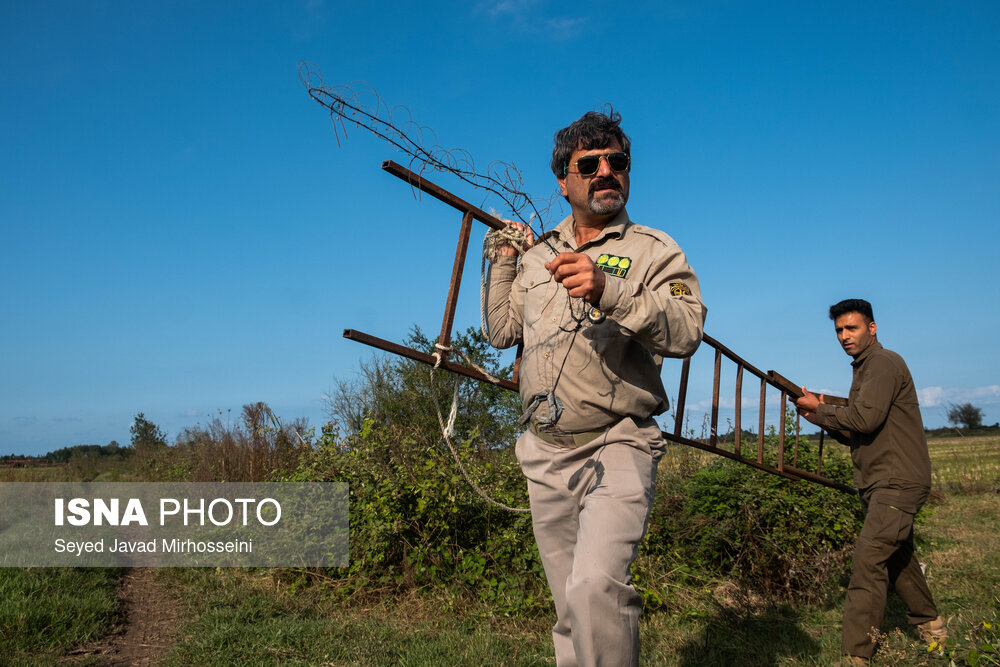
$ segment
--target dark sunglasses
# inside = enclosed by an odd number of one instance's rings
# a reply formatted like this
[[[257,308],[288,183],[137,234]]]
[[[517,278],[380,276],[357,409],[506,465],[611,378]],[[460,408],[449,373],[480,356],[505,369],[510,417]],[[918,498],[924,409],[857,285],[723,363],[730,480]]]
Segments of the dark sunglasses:
[[[591,155],[582,157],[573,163],[565,168],[564,173],[568,174],[568,167],[571,166],[576,166],[578,173],[585,176],[594,174],[599,170],[600,159],[605,159],[611,169],[616,172],[627,171],[630,165],[630,156],[623,152],[618,152],[605,155]]]

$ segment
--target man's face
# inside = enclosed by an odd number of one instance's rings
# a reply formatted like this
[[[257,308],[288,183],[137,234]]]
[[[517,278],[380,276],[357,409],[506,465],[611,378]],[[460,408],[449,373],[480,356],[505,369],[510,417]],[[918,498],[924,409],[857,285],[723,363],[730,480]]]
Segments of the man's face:
[[[588,210],[593,214],[600,216],[614,216],[623,209],[628,199],[629,191],[629,170],[613,171],[605,158],[600,160],[598,169],[594,174],[586,175],[579,174],[575,164],[581,157],[606,155],[623,152],[619,142],[614,140],[605,148],[585,150],[578,149],[573,152],[569,160],[568,174],[558,179],[561,192],[567,199],[574,210]]]
[[[860,312],[850,312],[837,317],[835,321],[835,330],[839,341],[846,353],[853,357],[857,357],[875,341],[877,327],[874,321],[869,322]]]

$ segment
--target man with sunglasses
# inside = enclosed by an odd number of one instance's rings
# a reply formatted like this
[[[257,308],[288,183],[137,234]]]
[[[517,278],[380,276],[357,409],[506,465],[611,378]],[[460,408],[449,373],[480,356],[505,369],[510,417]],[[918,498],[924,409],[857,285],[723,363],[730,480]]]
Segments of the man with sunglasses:
[[[689,357],[700,343],[706,310],[701,301],[698,281],[679,246],[666,233],[633,223],[625,209],[630,186],[631,142],[620,127],[620,115],[611,110],[606,114],[591,112],[556,134],[551,167],[572,214],[536,241],[524,224],[509,223],[527,234],[526,249],[519,262],[514,246],[504,246],[490,269],[487,315],[490,342],[500,349],[524,343],[519,379],[527,431],[517,440],[516,455],[527,479],[534,533],[557,612],[553,635],[557,665],[638,665],[638,622],[642,599],[630,584],[630,568],[645,531],[654,491],[657,462],[665,447],[655,417],[669,407],[660,376],[662,357]]]

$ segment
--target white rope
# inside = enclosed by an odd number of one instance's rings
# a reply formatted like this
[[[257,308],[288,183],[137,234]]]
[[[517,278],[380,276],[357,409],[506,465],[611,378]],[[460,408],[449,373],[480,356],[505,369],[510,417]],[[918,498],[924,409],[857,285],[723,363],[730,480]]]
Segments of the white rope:
[[[500,382],[499,378],[494,377],[472,362],[464,352],[452,346],[444,346],[436,343],[437,350],[434,354],[437,360],[430,373],[434,404],[444,440],[465,480],[482,499],[488,503],[501,509],[516,513],[531,513],[529,508],[515,508],[495,500],[486,494],[473,479],[462,462],[451,439],[454,434],[454,424],[457,413],[459,395],[460,379],[456,379],[448,420],[446,424],[437,400],[436,372],[442,361],[444,354],[450,351],[458,352],[467,362],[482,373],[495,384]]]
[[[460,384],[460,380],[456,379],[451,406],[448,419],[447,424],[443,429],[443,434],[445,438],[451,438],[454,434],[454,424],[456,419]]]
[[[495,386],[502,381],[474,362],[461,349],[436,343],[434,352],[435,362],[430,372],[430,376],[436,413],[443,438],[461,473],[472,489],[488,504],[513,513],[530,513],[530,508],[515,508],[495,500],[485,493],[473,479],[462,462],[451,439],[454,435],[454,425],[457,415],[460,381],[457,377],[448,418],[446,424],[437,400],[436,371],[440,368],[446,354],[450,352],[457,352],[467,364],[478,371]],[[499,230],[492,230],[485,235],[481,271],[480,303],[481,329],[484,336],[489,341],[485,317],[486,299],[486,262],[494,263],[499,256],[499,247],[506,245],[512,245],[520,254],[524,254],[523,245],[527,238],[526,232],[507,227]]]
[[[437,360],[433,368],[437,369],[440,367],[442,360],[441,352],[457,352],[469,366],[480,372],[488,381],[495,385],[499,385],[502,380],[492,375],[485,369],[477,364],[464,353],[461,349],[450,346],[443,346],[436,343],[435,346],[438,350],[433,355]]]
[[[491,263],[495,263],[500,255],[499,251],[501,247],[509,245],[516,249],[519,255],[524,253],[523,246],[527,238],[526,230],[518,230],[511,227],[505,227],[500,229],[493,229],[486,233],[484,240],[484,257]]]

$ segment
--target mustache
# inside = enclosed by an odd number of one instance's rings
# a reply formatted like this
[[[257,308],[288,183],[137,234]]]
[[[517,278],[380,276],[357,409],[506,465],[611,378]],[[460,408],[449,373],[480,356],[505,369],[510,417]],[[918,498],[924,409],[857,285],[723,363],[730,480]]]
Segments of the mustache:
[[[596,179],[590,184],[590,194],[599,189],[612,189],[621,191],[621,185],[617,180],[611,177],[606,177],[602,178]]]

